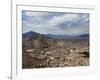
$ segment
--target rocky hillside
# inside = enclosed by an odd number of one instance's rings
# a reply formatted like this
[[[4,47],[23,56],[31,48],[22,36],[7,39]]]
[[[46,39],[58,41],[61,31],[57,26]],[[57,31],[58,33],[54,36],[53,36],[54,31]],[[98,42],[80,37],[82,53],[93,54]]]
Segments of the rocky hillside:
[[[22,66],[24,69],[27,68],[43,68],[52,67],[50,68],[55,67],[67,67],[71,66],[69,67],[82,66],[88,66],[89,64],[89,45],[88,40],[81,40],[83,39],[77,40],[78,39],[72,40],[63,40],[55,39],[51,37],[46,36],[48,35],[38,34],[36,33],[35,37],[31,31],[31,36],[25,36],[24,34],[22,48],[23,48],[22,65]]]

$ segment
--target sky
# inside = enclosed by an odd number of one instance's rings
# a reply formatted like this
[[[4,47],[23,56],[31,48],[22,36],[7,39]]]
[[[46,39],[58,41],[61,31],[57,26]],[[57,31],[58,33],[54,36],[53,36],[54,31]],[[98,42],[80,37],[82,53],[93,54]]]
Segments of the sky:
[[[40,11],[42,12],[36,11],[28,11],[24,10],[23,12],[22,10],[22,17],[23,33],[25,33],[31,31],[32,31],[42,34],[47,34],[62,35],[76,35],[89,34],[89,14],[87,13],[78,13],[62,12],[44,12]]]

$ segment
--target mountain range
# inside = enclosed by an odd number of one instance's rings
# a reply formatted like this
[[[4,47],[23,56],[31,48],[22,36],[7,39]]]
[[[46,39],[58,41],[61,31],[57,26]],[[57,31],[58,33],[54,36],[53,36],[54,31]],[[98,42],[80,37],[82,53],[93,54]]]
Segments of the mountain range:
[[[60,35],[48,34],[41,34],[36,32],[30,31],[29,32],[23,33],[22,37],[24,38],[22,39],[27,38],[33,38],[40,35],[44,35],[51,38],[63,40],[72,39],[89,39],[89,34],[85,34],[74,36],[64,35]]]

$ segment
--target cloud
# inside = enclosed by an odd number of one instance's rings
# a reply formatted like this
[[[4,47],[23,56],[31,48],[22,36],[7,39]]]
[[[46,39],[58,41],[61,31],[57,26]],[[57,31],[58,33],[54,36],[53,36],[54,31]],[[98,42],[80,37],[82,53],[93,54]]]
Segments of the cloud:
[[[47,12],[42,12],[42,13],[38,11],[37,12],[29,11],[25,11],[24,10],[23,15],[26,15],[32,17],[40,17],[49,15],[49,13]]]
[[[79,18],[78,14],[71,14],[67,13],[69,14],[65,14],[62,16],[56,16],[49,22],[52,24],[59,24],[65,22],[71,21],[75,21],[79,19]]]
[[[72,35],[77,35],[82,34],[89,33],[89,14],[83,13],[61,13],[57,12],[59,13],[55,12],[41,12],[27,11],[23,11],[22,16],[23,32],[33,31],[43,34],[57,34]]]

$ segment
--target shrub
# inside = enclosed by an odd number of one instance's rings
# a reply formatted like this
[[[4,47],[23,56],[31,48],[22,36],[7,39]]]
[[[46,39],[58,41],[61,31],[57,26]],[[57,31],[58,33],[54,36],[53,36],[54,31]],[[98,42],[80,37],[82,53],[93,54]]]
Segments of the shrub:
[[[89,52],[85,51],[80,54],[82,54],[86,55],[83,57],[88,58],[89,58]]]

